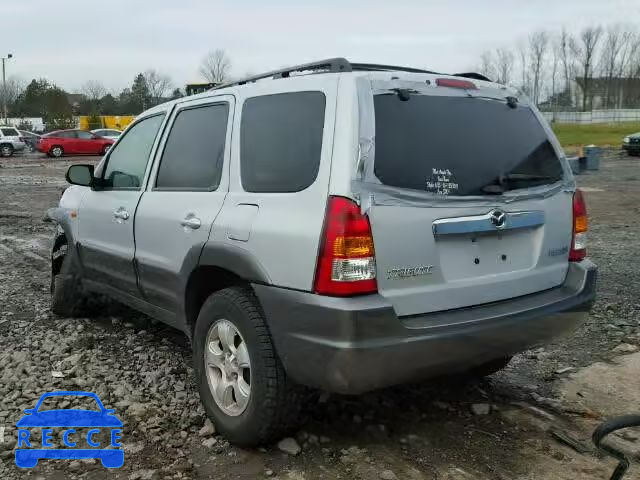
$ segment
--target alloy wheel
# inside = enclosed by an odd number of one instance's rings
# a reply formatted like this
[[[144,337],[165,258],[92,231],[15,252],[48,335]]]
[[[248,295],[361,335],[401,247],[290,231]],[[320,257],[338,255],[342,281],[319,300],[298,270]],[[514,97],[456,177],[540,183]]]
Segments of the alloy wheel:
[[[230,416],[237,416],[243,413],[248,404],[251,391],[251,369],[249,353],[246,343],[238,330],[233,323],[225,319],[220,319],[215,322],[208,331],[204,352],[206,373],[209,388],[218,407],[226,414]]]

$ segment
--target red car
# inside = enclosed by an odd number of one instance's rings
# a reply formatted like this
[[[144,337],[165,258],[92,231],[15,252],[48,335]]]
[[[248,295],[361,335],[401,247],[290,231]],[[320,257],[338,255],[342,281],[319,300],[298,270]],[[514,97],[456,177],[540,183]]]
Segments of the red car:
[[[81,130],[62,130],[52,132],[42,136],[37,147],[38,151],[54,157],[60,157],[65,154],[75,154],[104,155],[114,142],[114,140],[95,135],[90,132]]]

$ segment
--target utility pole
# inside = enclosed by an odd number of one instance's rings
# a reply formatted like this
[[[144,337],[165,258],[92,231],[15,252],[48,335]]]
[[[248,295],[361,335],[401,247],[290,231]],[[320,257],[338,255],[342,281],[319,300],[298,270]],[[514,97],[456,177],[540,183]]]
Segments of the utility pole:
[[[5,65],[5,61],[11,59],[13,55],[9,53],[6,58],[2,56],[2,88],[3,86],[2,95],[3,119],[3,123],[7,124],[8,120],[8,116],[6,100],[7,95],[6,84]]]

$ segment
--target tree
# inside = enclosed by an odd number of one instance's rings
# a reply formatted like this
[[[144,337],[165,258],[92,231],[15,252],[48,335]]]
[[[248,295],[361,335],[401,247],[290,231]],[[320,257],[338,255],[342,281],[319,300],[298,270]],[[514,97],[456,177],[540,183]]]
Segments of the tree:
[[[231,66],[231,61],[223,49],[215,49],[217,50],[210,51],[203,59],[200,66],[200,73],[208,82],[215,83],[221,83],[228,79]]]
[[[590,26],[585,28],[580,32],[579,39],[574,46],[575,53],[582,76],[582,111],[586,111],[587,107],[590,103],[591,87],[591,79],[593,75],[594,61],[596,54],[599,41],[602,35],[602,28],[599,26]]]
[[[172,92],[170,99],[173,100],[178,99],[184,97],[184,95],[181,89],[179,88],[175,88]]]
[[[134,79],[130,92],[131,97],[130,102],[133,108],[132,113],[137,114],[148,108],[150,101],[150,93],[143,73],[139,73]]]
[[[107,90],[101,82],[94,80],[90,80],[85,82],[81,88],[81,93],[89,100],[97,103],[101,98],[107,94]]]
[[[496,82],[503,84],[507,84],[511,82],[511,76],[514,64],[514,54],[509,50],[502,48],[498,48],[495,52],[495,60]]]
[[[153,69],[149,69],[143,74],[151,106],[161,103],[165,95],[172,85],[171,78],[167,75],[162,74]]]
[[[575,62],[574,53],[576,49],[575,39],[567,31],[564,27],[563,27],[560,33],[557,46],[559,53],[560,62],[562,66],[563,73],[565,81],[565,90],[570,96],[572,81],[575,76],[576,67]]]
[[[112,94],[108,93],[100,99],[100,110],[102,114],[107,115],[116,115],[120,113],[119,106],[117,101]]]
[[[529,69],[527,59],[527,47],[525,42],[519,41],[517,49],[519,58],[519,62],[521,70],[521,82],[520,89],[527,95],[531,94]]]
[[[545,59],[549,38],[547,31],[538,31],[533,33],[529,37],[529,46],[530,66],[533,77],[532,80],[532,94],[534,104],[540,104],[540,98],[543,86],[544,76],[543,77]]]
[[[0,85],[0,105],[6,105],[7,107],[8,113],[15,113],[15,103],[19,96],[25,89],[25,82],[18,77],[12,76],[6,80],[6,86]]]

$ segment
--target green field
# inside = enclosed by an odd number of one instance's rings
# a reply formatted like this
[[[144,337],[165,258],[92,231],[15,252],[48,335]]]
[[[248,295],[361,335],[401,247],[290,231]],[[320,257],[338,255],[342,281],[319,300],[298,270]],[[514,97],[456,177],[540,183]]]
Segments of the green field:
[[[636,122],[623,122],[612,124],[587,124],[583,125],[577,124],[553,124],[552,127],[560,142],[565,147],[575,147],[593,144],[600,146],[621,146],[624,136],[634,133],[640,132],[640,123]]]

